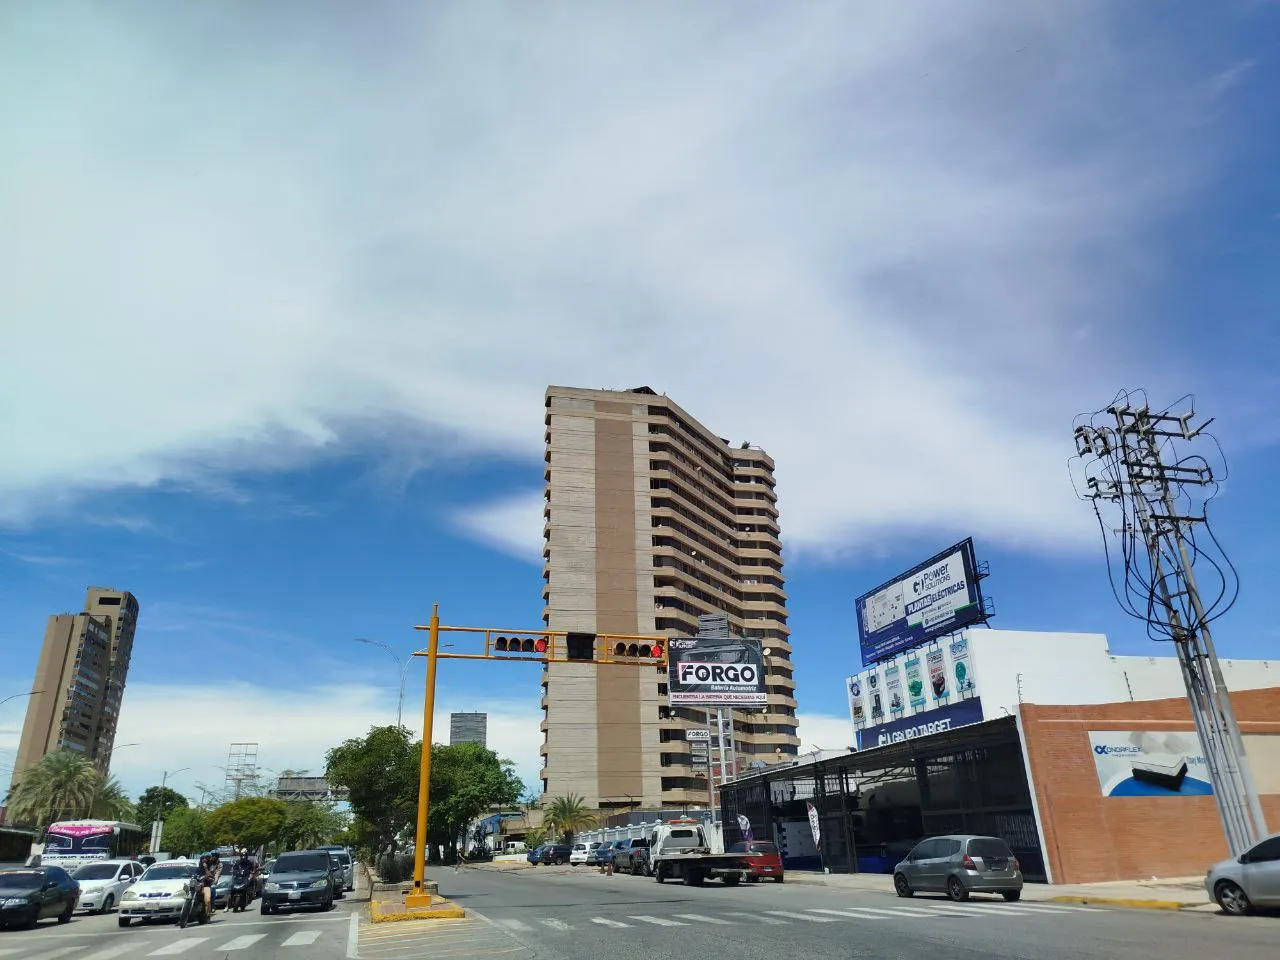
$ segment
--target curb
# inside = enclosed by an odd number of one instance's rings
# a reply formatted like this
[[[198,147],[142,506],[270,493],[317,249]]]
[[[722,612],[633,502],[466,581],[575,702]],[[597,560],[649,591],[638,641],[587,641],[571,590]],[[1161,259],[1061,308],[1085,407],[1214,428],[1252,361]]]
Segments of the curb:
[[[369,904],[369,919],[371,923],[377,923],[424,920],[463,919],[466,915],[465,910],[452,902],[443,898],[436,898],[430,908],[410,910],[392,902],[371,900]]]
[[[1050,898],[1050,902],[1063,903],[1074,903],[1140,909],[1175,911],[1205,906],[1205,903],[1197,902],[1193,903],[1163,900],[1076,895],[1064,895]]]

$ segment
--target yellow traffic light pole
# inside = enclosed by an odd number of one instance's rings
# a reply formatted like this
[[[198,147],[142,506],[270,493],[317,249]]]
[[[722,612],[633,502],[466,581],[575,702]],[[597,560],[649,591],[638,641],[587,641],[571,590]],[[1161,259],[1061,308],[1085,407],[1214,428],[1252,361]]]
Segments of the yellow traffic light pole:
[[[494,628],[441,626],[438,614],[438,603],[434,603],[431,617],[427,625],[413,628],[428,632],[428,648],[413,655],[426,657],[427,662],[415,848],[413,891],[405,897],[406,907],[430,907],[432,898],[425,888],[425,874],[433,721],[437,663],[441,659],[500,660],[546,663],[553,662],[591,663],[596,665],[642,667],[665,666],[667,660],[666,637],[662,635],[577,634],[564,631],[536,630],[502,630]],[[441,632],[484,634],[484,653],[439,653],[439,636]],[[590,640],[591,657],[571,656],[573,635]],[[602,657],[595,656],[596,642],[602,642]],[[508,655],[508,651],[529,653],[533,656]]]

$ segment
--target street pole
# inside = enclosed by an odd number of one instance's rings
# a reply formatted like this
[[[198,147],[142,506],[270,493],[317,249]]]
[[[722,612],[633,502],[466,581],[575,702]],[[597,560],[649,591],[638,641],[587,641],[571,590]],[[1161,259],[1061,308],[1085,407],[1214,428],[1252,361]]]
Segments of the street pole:
[[[431,906],[431,896],[425,889],[425,868],[429,805],[432,731],[439,631],[438,603],[434,603],[428,630],[428,640],[424,711],[415,848],[413,892],[405,897],[406,906]]]
[[[408,665],[412,662],[412,655],[402,662],[397,652],[386,643],[366,638],[354,638],[356,642],[378,647],[389,653],[397,665],[399,673],[399,693],[397,715],[397,728],[403,726],[402,719],[404,697]]]

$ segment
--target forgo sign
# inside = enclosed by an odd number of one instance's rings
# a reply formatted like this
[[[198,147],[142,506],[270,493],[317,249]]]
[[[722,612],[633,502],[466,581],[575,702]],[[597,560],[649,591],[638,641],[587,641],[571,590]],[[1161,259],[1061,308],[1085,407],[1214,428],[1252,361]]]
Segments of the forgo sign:
[[[743,665],[693,662],[683,662],[678,665],[677,673],[681,684],[688,685],[723,684],[733,686],[752,687],[758,682],[759,672],[753,664],[741,664]]]
[[[759,644],[741,638],[671,638],[668,647],[668,680],[670,703],[681,705],[724,706],[754,706],[767,704],[763,653]]]

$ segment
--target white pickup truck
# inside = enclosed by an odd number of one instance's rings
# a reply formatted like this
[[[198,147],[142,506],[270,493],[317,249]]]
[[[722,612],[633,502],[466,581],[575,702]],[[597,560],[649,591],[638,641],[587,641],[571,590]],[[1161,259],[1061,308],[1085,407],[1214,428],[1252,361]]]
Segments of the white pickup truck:
[[[656,828],[649,836],[649,867],[655,880],[660,883],[668,879],[679,880],[690,886],[699,886],[708,878],[717,877],[727,886],[738,885],[749,873],[747,862],[756,854],[714,854],[700,823],[693,820],[673,820]]]

